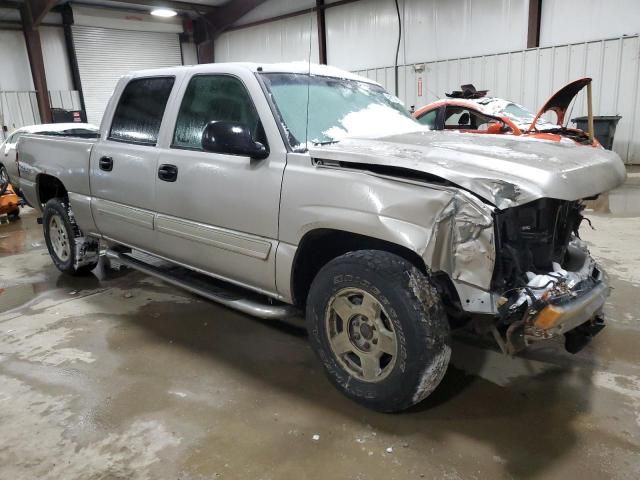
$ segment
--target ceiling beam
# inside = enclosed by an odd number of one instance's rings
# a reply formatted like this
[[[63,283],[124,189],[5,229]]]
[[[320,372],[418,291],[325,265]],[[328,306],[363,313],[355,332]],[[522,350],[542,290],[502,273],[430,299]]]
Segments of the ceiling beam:
[[[46,15],[46,14],[50,12],[52,8],[56,6],[59,0],[26,0],[22,7],[22,21],[25,28],[33,29],[37,29],[40,24]]]
[[[208,13],[205,17],[213,40],[243,16],[267,0],[230,0],[227,4],[215,8],[213,12]]]
[[[20,9],[22,5],[21,3],[15,1],[7,0],[0,0],[0,8],[16,9]]]
[[[149,11],[154,8],[170,8],[182,13],[206,13],[213,12],[216,7],[195,3],[190,3],[185,1],[171,0],[108,0],[109,4],[120,7],[125,8],[128,6],[137,8],[141,7]],[[81,0],[76,3],[92,6],[96,6],[95,4],[85,3]]]

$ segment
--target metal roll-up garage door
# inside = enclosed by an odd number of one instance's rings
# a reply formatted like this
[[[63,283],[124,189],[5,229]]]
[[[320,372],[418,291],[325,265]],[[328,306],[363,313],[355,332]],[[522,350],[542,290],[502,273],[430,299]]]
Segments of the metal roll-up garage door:
[[[85,26],[73,26],[73,38],[77,59],[88,122],[99,125],[110,96],[119,78],[128,72],[142,69],[168,67],[182,64],[179,37],[174,33],[167,33],[123,30]]]

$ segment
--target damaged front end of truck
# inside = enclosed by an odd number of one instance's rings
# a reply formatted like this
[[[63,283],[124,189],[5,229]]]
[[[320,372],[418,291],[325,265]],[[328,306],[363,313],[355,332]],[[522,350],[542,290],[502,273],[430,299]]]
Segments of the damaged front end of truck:
[[[607,276],[590,255],[586,245],[579,237],[579,227],[586,220],[583,216],[584,202],[544,198],[504,209],[493,208],[479,202],[466,192],[456,192],[448,204],[435,219],[430,240],[421,256],[437,276],[439,271],[451,280],[458,296],[442,292],[448,301],[450,317],[458,319],[457,323],[482,334],[490,334],[504,353],[512,355],[539,341],[565,335],[565,348],[572,353],[578,352],[604,327],[603,306],[609,293]]]
[[[539,340],[545,340],[565,334],[565,349],[574,354],[587,344],[590,339],[604,327],[602,308],[609,293],[609,288],[606,275],[591,257],[585,244],[579,237],[579,228],[584,219],[582,213],[585,204],[581,201],[565,201],[545,198],[495,213],[496,262],[491,290],[502,293],[497,300],[498,316],[491,332],[503,351],[512,354]]]
[[[621,184],[626,176],[623,164],[615,153],[597,149],[586,149],[549,142],[495,138],[487,139],[461,135],[456,137],[438,132],[417,132],[371,140],[350,139],[319,150],[317,155],[377,174],[419,182],[452,192],[449,201],[439,207],[436,215],[426,215],[421,225],[431,231],[425,248],[418,252],[434,276],[444,278],[443,296],[448,304],[452,323],[472,328],[475,332],[492,336],[505,354],[514,354],[535,342],[565,335],[565,348],[574,354],[604,327],[603,307],[609,292],[607,276],[590,255],[586,245],[579,236],[586,201]]]

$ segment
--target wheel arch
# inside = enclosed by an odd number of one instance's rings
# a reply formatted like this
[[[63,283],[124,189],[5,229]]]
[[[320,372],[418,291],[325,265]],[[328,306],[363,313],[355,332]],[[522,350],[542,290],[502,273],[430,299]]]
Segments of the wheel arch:
[[[344,230],[325,228],[318,228],[307,232],[302,238],[296,250],[291,271],[291,291],[293,300],[296,305],[302,306],[306,303],[306,299],[311,283],[320,269],[330,261],[350,251],[374,249],[393,253],[404,258],[425,274],[428,270],[428,267],[418,253],[402,245],[378,238]]]
[[[39,205],[43,205],[52,198],[68,198],[68,192],[62,181],[58,178],[48,174],[40,173],[36,178],[36,192]]]

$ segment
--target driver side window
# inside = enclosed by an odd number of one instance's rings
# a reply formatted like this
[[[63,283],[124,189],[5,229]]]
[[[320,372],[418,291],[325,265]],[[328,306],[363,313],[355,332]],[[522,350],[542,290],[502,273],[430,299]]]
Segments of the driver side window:
[[[447,106],[445,113],[445,129],[475,130],[480,131],[484,131],[488,129],[491,124],[495,123],[497,119],[480,113],[474,110],[468,108],[456,106]]]
[[[212,121],[230,121],[239,122],[246,126],[251,133],[252,139],[262,135],[261,130],[260,120],[252,100],[244,85],[239,79],[226,75],[197,75],[192,78],[187,86],[177,118],[172,147],[202,150],[201,140],[203,132],[207,124]]]

